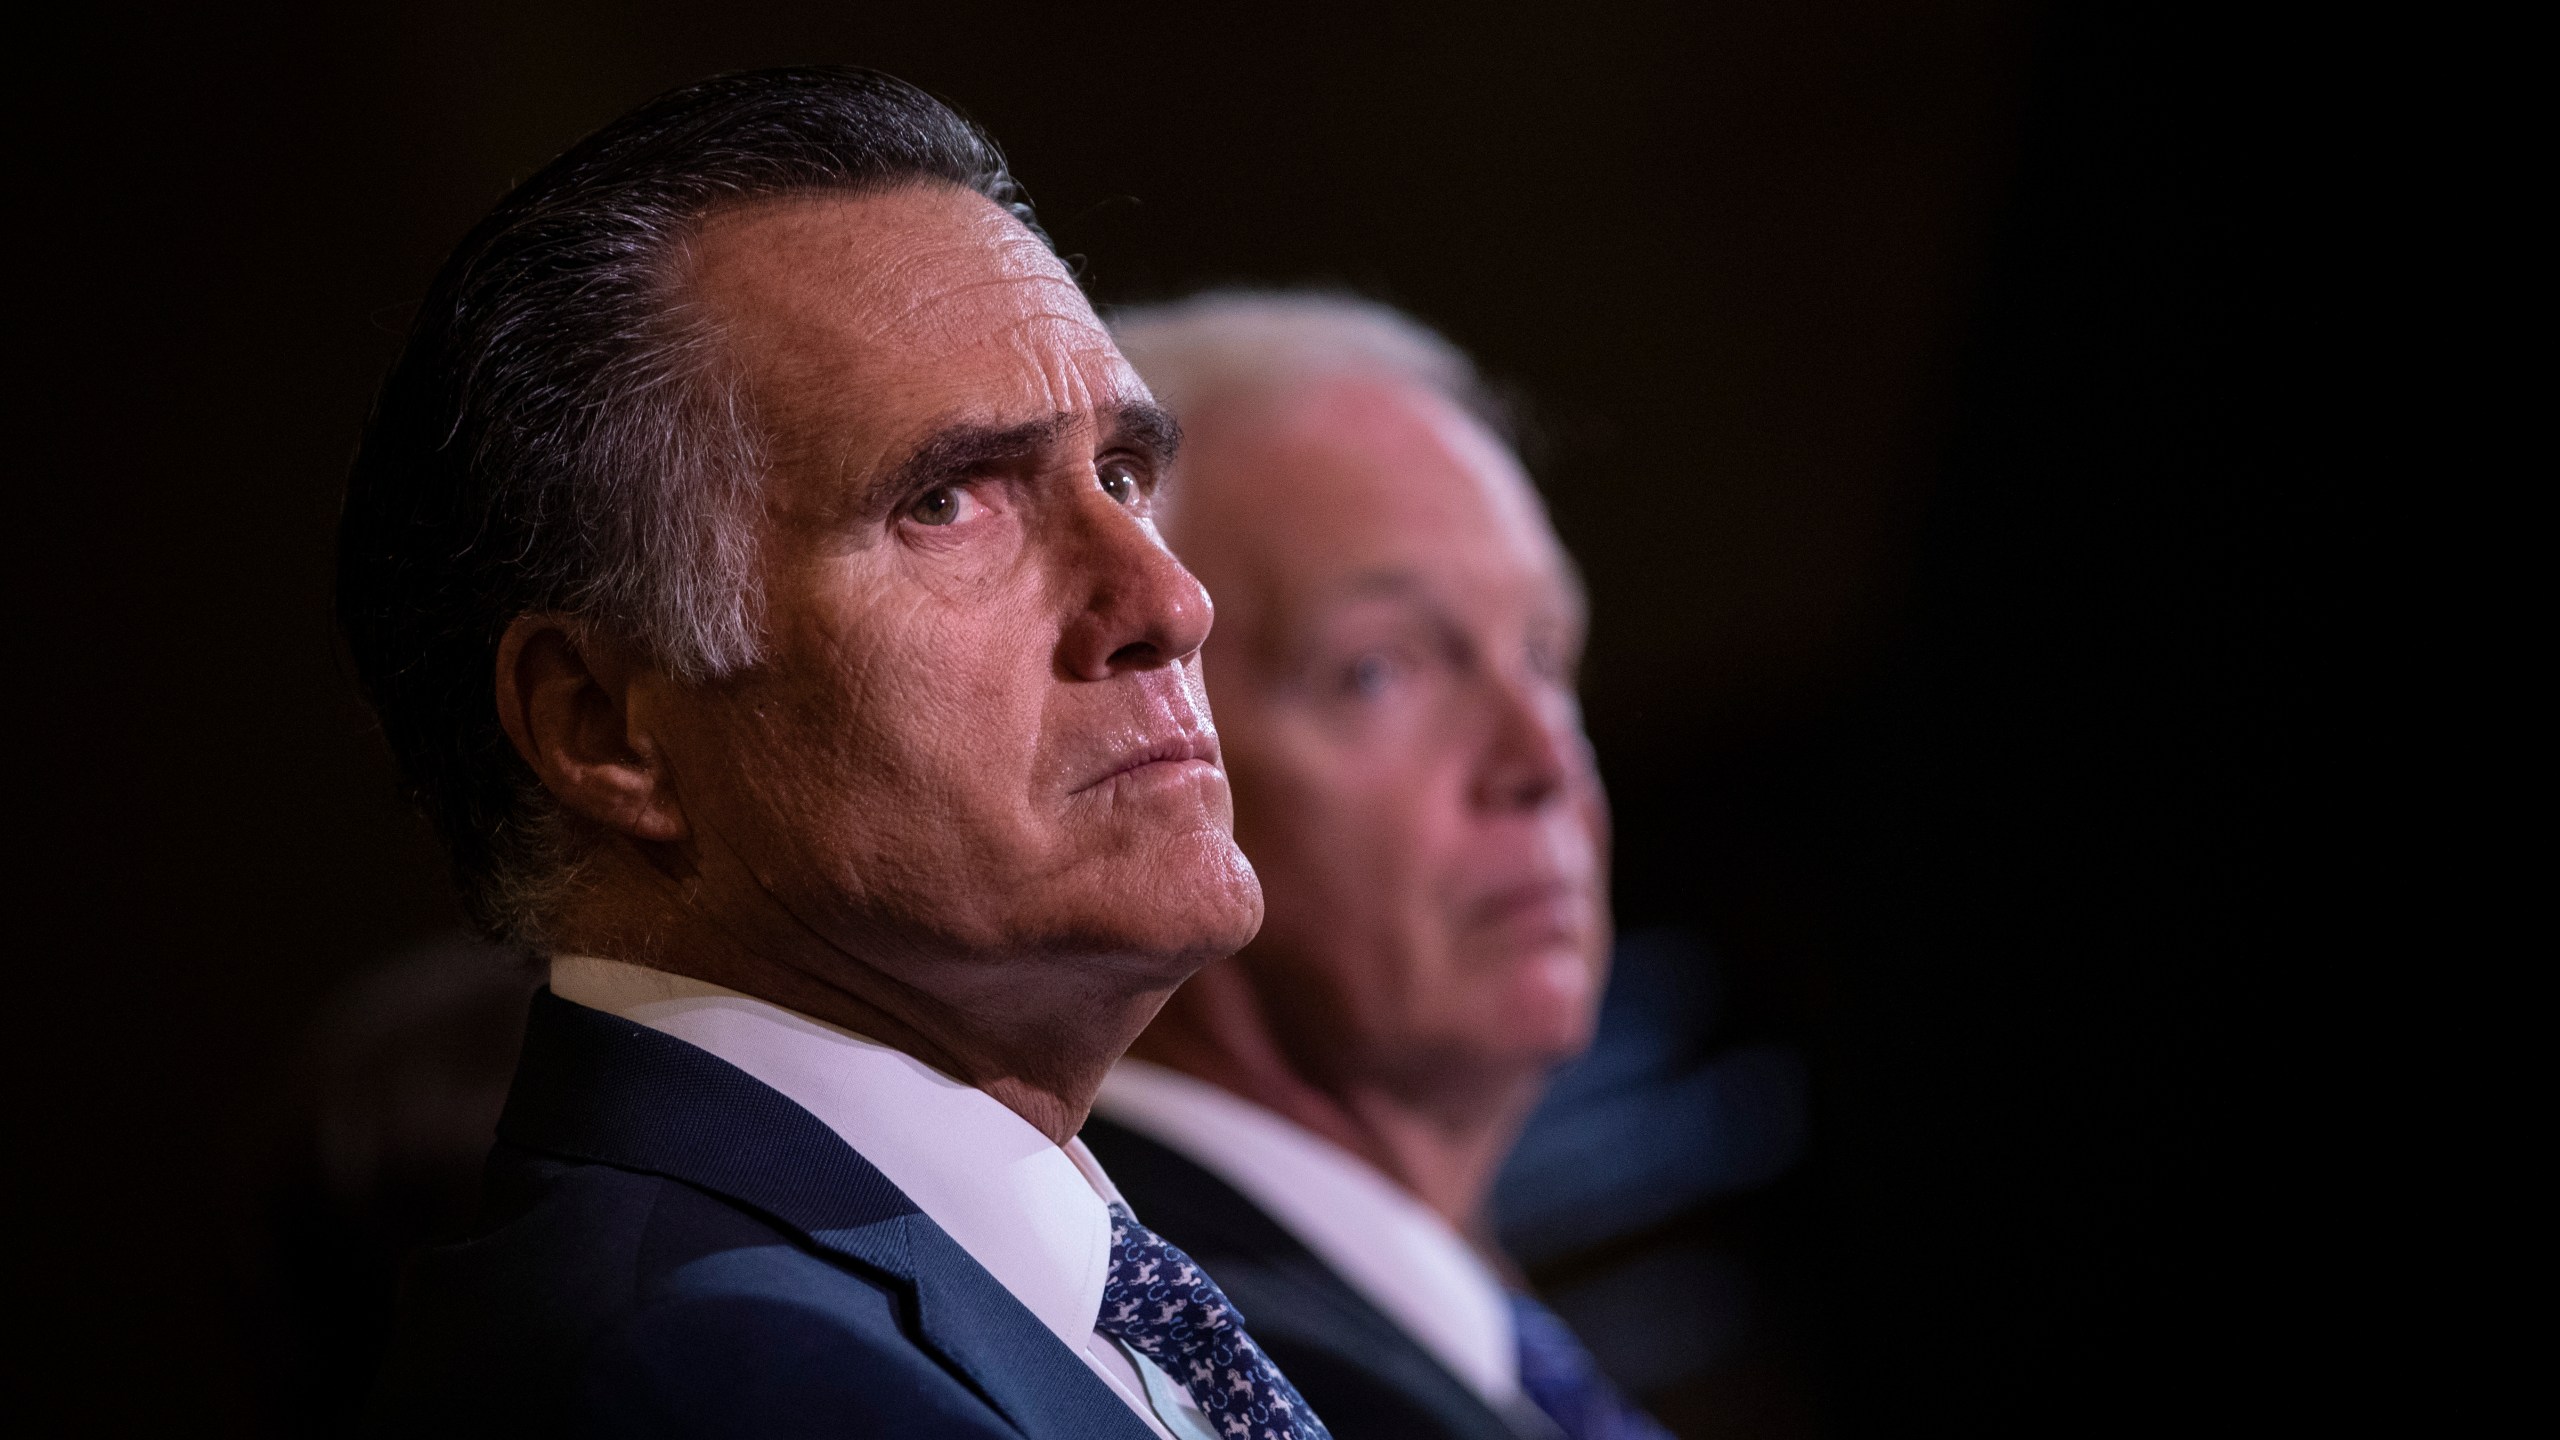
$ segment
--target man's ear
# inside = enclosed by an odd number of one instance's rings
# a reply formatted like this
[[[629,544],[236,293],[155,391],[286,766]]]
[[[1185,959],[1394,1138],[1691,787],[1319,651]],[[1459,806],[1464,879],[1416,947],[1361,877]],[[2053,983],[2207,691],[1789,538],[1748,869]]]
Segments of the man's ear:
[[[597,635],[593,628],[562,615],[540,614],[516,617],[501,637],[496,660],[496,701],[501,722],[515,748],[541,782],[567,809],[639,841],[668,842],[684,839],[689,831],[666,759],[655,738],[633,723],[630,689],[641,668],[625,650]]]

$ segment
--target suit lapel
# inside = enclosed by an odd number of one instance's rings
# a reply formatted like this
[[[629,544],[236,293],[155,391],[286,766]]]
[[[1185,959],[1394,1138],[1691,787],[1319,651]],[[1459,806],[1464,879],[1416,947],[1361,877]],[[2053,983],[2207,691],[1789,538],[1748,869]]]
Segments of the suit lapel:
[[[676,1179],[756,1211],[854,1266],[891,1280],[913,1297],[920,1340],[1031,1440],[1125,1440],[1148,1432],[1092,1371],[875,1167],[802,1107],[713,1054],[644,1026],[561,1000],[545,989],[534,996],[520,1068],[498,1131],[501,1141],[528,1149]]]
[[[1030,1434],[1088,1437],[1144,1436],[1146,1431],[1129,1406],[1111,1393],[1082,1359],[1069,1350],[945,1232],[927,1222],[916,1227],[914,1254],[920,1327],[935,1346],[978,1380],[991,1402]],[[1022,1327],[1034,1328],[1051,1343],[1027,1346],[1013,1336]],[[1019,1418],[1040,1415],[1044,1427],[1036,1430]],[[1000,1327],[989,1322],[1001,1314],[1013,1323]]]

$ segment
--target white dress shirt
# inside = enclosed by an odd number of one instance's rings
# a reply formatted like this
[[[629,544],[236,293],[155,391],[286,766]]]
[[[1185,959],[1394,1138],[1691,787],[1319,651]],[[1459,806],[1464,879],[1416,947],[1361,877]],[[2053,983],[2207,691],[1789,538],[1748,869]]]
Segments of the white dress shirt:
[[[1367,1162],[1295,1123],[1217,1086],[1154,1064],[1124,1059],[1110,1072],[1096,1101],[1095,1112],[1185,1154],[1258,1205],[1498,1411],[1511,1411],[1521,1398],[1517,1342],[1507,1293],[1499,1277],[1446,1220]]]
[[[602,958],[563,955],[551,961],[551,988],[558,998],[624,1018],[704,1049],[773,1088],[814,1115],[879,1170],[1113,1389],[1161,1438],[1176,1440],[1148,1398],[1143,1359],[1095,1329],[1110,1265],[1111,1227],[1107,1206],[1122,1199],[1081,1140],[1058,1146],[1005,1104],[894,1049],[849,1031],[706,982]],[[1154,1387],[1189,1413],[1170,1418],[1193,1434],[1198,1413],[1177,1385]]]

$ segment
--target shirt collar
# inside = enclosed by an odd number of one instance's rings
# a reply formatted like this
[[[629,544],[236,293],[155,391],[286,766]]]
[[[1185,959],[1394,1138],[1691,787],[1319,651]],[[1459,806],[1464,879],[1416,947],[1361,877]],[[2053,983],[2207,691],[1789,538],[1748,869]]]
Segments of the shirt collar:
[[[848,1030],[707,982],[597,957],[563,955],[552,960],[551,987],[557,997],[655,1029],[727,1061],[806,1109],[879,1170],[1064,1343],[1081,1354],[1094,1330],[1111,1259],[1109,1205],[1120,1197],[1080,1140],[1061,1148],[1000,1101],[899,1051]]]
[[[1107,1076],[1095,1103],[1096,1112],[1184,1153],[1261,1207],[1480,1395],[1498,1408],[1520,1395],[1518,1345],[1507,1294],[1497,1275],[1447,1221],[1366,1161],[1278,1114],[1214,1085],[1159,1065],[1124,1059]]]

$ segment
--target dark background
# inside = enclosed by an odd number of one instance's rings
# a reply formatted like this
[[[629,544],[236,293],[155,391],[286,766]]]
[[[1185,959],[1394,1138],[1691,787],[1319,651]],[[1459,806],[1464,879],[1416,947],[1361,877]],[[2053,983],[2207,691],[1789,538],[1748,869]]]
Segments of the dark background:
[[[2257,712],[2230,677],[2256,636],[2233,565],[2244,497],[2219,439],[2222,336],[2202,281],[2222,234],[2200,187],[2196,39],[2163,19],[1999,0],[1200,8],[545,3],[204,18],[126,11],[25,56],[15,110],[13,710],[31,724],[11,921],[12,1198],[33,1212],[8,1252],[22,1328],[7,1365],[70,1432],[268,1432],[302,1415],[275,1333],[274,1195],[308,1096],[313,1029],[350,975],[458,923],[432,844],[392,795],[390,768],[332,646],[326,588],[337,490],[373,388],[443,247],[556,148],[651,93],[719,69],[822,59],[875,64],[934,90],[989,126],[1104,305],[1230,281],[1340,284],[1406,306],[1445,329],[1530,402],[1541,482],[1596,600],[1588,716],[1619,811],[1621,919],[1685,932],[1720,959],[1723,1040],[1790,1046],[1811,1073],[1811,1144],[1784,1179],[1685,1216],[1747,1275],[1752,1327],[1715,1369],[1654,1400],[1690,1436],[2126,1430],[2178,1412],[2227,1365],[2199,1223],[2220,1184],[2203,1117],[2248,955],[2227,902],[2259,810],[2246,771]]]

